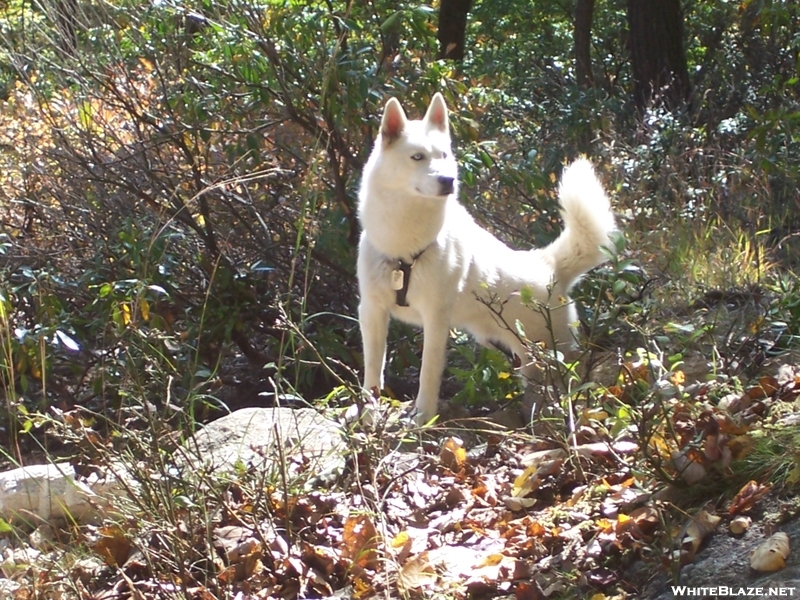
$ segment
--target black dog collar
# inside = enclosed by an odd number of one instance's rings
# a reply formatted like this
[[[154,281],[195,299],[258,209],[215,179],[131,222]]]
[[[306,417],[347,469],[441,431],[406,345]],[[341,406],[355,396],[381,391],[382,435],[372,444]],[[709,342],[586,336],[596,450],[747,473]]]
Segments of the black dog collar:
[[[396,293],[396,305],[403,307],[408,307],[407,296],[412,269],[418,259],[425,251],[427,247],[411,257],[413,262],[409,263],[399,258],[397,268],[393,270],[391,275],[392,279],[392,286]]]

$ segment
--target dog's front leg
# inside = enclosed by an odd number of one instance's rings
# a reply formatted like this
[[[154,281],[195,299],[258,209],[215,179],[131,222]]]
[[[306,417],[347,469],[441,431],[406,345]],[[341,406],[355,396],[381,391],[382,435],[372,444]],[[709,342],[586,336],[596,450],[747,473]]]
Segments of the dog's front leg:
[[[359,320],[362,337],[364,358],[364,389],[371,392],[375,387],[380,391],[383,387],[383,377],[389,322],[389,311],[376,303],[362,298],[359,308]]]
[[[446,349],[449,331],[447,320],[439,315],[426,317],[424,324],[424,340],[420,378],[420,385],[416,403],[417,421],[421,424],[427,423],[436,416],[440,389],[446,356]]]

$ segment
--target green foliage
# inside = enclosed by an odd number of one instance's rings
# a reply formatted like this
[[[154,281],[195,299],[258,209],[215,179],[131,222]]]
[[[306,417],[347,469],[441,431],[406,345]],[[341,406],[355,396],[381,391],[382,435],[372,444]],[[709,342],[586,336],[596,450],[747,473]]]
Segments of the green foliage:
[[[463,333],[457,341],[456,352],[458,358],[454,361],[456,365],[463,363],[462,367],[452,366],[449,370],[461,387],[452,400],[471,406],[491,404],[496,401],[506,401],[514,399],[520,392],[519,382],[515,381],[513,369],[509,363],[508,358],[499,351],[475,346],[473,342]]]
[[[798,347],[800,343],[800,279],[792,273],[780,276],[774,283],[772,299],[768,307],[762,324],[774,333],[778,348],[784,348]]]
[[[734,469],[741,477],[745,481],[753,479],[759,481],[767,481],[783,490],[797,489],[800,485],[800,454],[797,450],[800,446],[800,428],[795,424],[786,426],[768,427],[761,431],[755,433],[752,448],[743,458],[734,465]]]
[[[561,231],[555,188],[561,164],[583,152],[592,157],[617,206],[629,246],[576,289],[587,336],[597,348],[631,350],[657,335],[668,338],[671,353],[684,343],[724,350],[721,338],[693,320],[669,315],[713,288],[763,286],[770,296],[737,321],[738,338],[770,334],[783,348],[797,341],[796,278],[772,272],[792,257],[796,216],[790,211],[800,175],[797,140],[797,8],[792,2],[686,4],[686,47],[694,91],[691,105],[674,114],[654,108],[638,121],[631,107],[624,1],[596,6],[592,32],[593,86],[583,89],[574,82],[572,14],[559,2],[474,3],[469,17],[467,58],[459,65],[436,61],[436,10],[413,3],[305,3],[253,0],[235,6],[214,0],[183,2],[80,4],[73,40],[52,25],[58,16],[47,3],[9,2],[0,16],[2,76],[7,95],[0,159],[7,176],[1,199],[14,207],[6,237],[0,305],[5,315],[3,384],[11,398],[42,391],[41,407],[53,402],[53,389],[67,389],[66,400],[118,404],[136,396],[194,398],[221,369],[246,360],[253,378],[319,398],[341,383],[356,384],[360,365],[355,296],[356,189],[386,97],[399,96],[410,113],[422,112],[434,90],[443,91],[450,106],[462,178],[462,199],[481,222],[511,244],[522,247],[545,245]],[[461,363],[454,372],[466,398],[505,397],[514,388],[500,355],[457,343]],[[390,368],[401,372],[417,363],[419,337],[393,327]],[[705,335],[688,341],[663,326],[670,321],[690,324]]]
[[[676,462],[695,462],[714,484],[728,474],[728,457],[714,456],[738,431],[719,402],[740,398],[767,361],[800,342],[797,190],[800,183],[800,6],[791,0],[683,2],[686,50],[693,91],[690,104],[672,113],[653,105],[640,117],[632,107],[625,1],[596,4],[592,32],[592,86],[575,84],[572,4],[548,0],[474,1],[469,17],[466,59],[458,64],[437,60],[436,9],[415,3],[276,0],[78,3],[72,22],[59,19],[56,2],[8,0],[0,9],[0,347],[3,446],[14,452],[46,449],[50,433],[88,464],[119,451],[143,486],[131,513],[143,517],[119,535],[140,545],[158,582],[199,583],[221,598],[238,584],[223,581],[208,523],[235,514],[264,515],[290,538],[293,507],[310,516],[334,507],[298,498],[309,476],[287,482],[285,462],[259,481],[241,464],[235,489],[200,472],[179,478],[165,463],[176,427],[186,429],[232,405],[312,401],[333,406],[351,404],[361,369],[355,274],[358,184],[387,97],[398,96],[410,114],[420,115],[435,90],[447,98],[461,171],[461,199],[481,223],[516,248],[542,246],[558,236],[557,179],[563,164],[580,154],[589,154],[612,198],[623,233],[612,258],[575,287],[586,348],[578,364],[532,344],[531,353],[547,372],[546,398],[558,440],[572,452],[584,442],[637,442],[637,455],[607,455],[619,476],[688,484]],[[457,401],[484,405],[517,397],[521,389],[506,358],[457,334],[449,362]],[[734,469],[794,486],[798,470],[796,426],[754,432],[755,451]],[[414,394],[423,337],[413,328],[394,324],[388,351],[389,374]],[[357,470],[368,479],[382,474],[388,437],[358,434]],[[594,459],[576,454],[556,494],[590,482]],[[522,448],[502,441],[486,451],[502,461]],[[354,478],[360,494],[377,483]],[[476,472],[505,472],[487,461]]]
[[[653,308],[645,299],[645,292],[647,285],[645,274],[640,263],[635,259],[626,257],[625,253],[626,241],[622,233],[616,233],[613,238],[614,250],[608,252],[609,262],[577,285],[573,294],[579,303],[582,310],[586,333],[590,344],[604,344],[603,340],[618,339],[620,335],[630,337],[641,325],[648,315],[648,310]]]

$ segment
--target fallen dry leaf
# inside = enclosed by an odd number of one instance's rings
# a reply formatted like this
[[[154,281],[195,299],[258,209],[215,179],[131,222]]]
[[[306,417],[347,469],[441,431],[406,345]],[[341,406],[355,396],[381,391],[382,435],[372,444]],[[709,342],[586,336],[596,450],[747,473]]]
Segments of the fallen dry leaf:
[[[479,560],[475,567],[477,569],[489,566],[492,567],[499,565],[503,561],[504,557],[502,554],[497,553],[495,554],[488,555]]]
[[[589,570],[586,574],[586,578],[592,585],[604,588],[609,586],[617,582],[619,578],[618,574],[607,568],[600,567]]]
[[[642,537],[649,538],[654,532],[661,522],[659,511],[653,506],[648,505],[640,507],[633,511],[630,515],[630,522],[634,529],[630,532],[633,534],[638,534],[637,537]],[[618,530],[618,533],[622,533],[622,530]]]
[[[399,589],[403,592],[424,587],[435,584],[437,580],[437,575],[435,570],[429,559],[428,552],[424,552],[407,561],[400,570],[397,577],[397,584]]]
[[[520,475],[515,479],[512,489],[512,497],[523,497],[536,490],[541,483],[542,478],[557,473],[563,464],[563,459],[556,459],[540,463],[536,466],[529,467]]]
[[[685,450],[681,452],[674,451],[671,456],[673,465],[685,482],[691,485],[695,484],[702,480],[707,476],[707,472],[704,466],[688,457]]]
[[[760,484],[752,480],[743,486],[733,499],[729,511],[730,516],[743,513],[750,511],[758,501],[766,495],[770,490],[770,486]]]
[[[252,529],[240,526],[225,526],[214,529],[214,545],[224,553],[226,558],[229,563],[237,563],[257,551],[261,551],[261,543],[254,535]]]
[[[511,496],[504,498],[504,504],[507,509],[513,512],[518,512],[534,506],[537,502],[536,498],[515,497]]]
[[[559,459],[566,459],[568,455],[567,451],[563,448],[552,448],[554,449],[541,450],[530,453],[522,457],[520,462],[524,466],[532,468],[536,468],[540,463],[547,461]]]
[[[440,453],[440,458],[444,466],[454,472],[459,471],[466,461],[467,455],[466,451],[463,447],[463,441],[455,437],[449,437],[443,444]]]
[[[428,547],[429,533],[428,529],[412,527],[397,534],[390,544],[392,550],[395,551],[395,560],[402,564],[409,556],[420,554]]]
[[[686,382],[686,376],[684,372],[680,370],[677,370],[670,374],[669,378],[672,383],[677,386],[682,385]]]
[[[124,532],[117,526],[101,527],[99,531],[100,536],[94,546],[94,550],[98,553],[109,566],[120,566],[124,564],[130,553],[132,546],[131,542],[127,539]]]
[[[687,551],[687,560],[691,561],[705,538],[714,530],[721,521],[721,517],[712,514],[704,510],[700,510],[685,527],[684,531],[680,537],[682,548]]]
[[[374,589],[368,580],[360,574],[353,578],[353,597],[359,600],[369,598],[374,595]]]
[[[739,413],[749,407],[752,403],[752,399],[746,394],[737,394],[731,393],[721,398],[718,403],[718,408],[733,414]]]
[[[626,455],[636,452],[639,448],[638,443],[627,441],[620,441],[609,444],[605,442],[593,442],[577,446],[574,450],[578,455],[587,457],[592,456],[606,456],[615,454]]]
[[[777,532],[760,545],[751,553],[750,560],[750,566],[755,570],[761,572],[773,572],[785,568],[786,564],[786,559],[790,553],[790,548],[788,535],[783,532]]]
[[[345,522],[342,538],[342,556],[363,568],[375,568],[378,563],[378,535],[375,527],[368,515],[364,514],[359,514],[348,517]]]
[[[746,393],[751,399],[756,400],[762,399],[770,397],[779,390],[780,386],[776,378],[771,376],[764,376],[758,379],[758,385],[748,389]]]
[[[402,531],[395,536],[392,540],[390,544],[392,548],[401,548],[411,542],[411,539],[407,531]]]
[[[601,407],[585,408],[581,414],[579,424],[583,425],[590,424],[592,420],[602,422],[609,418],[609,413]]]

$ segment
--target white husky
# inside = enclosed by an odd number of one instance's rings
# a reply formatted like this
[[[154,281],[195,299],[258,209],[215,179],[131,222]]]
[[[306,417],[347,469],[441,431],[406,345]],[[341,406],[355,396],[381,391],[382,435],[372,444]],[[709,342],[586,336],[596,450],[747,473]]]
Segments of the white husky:
[[[423,327],[424,337],[420,383],[416,404],[417,418],[424,423],[435,417],[450,328],[465,328],[483,345],[498,347],[522,360],[525,374],[525,346],[516,329],[519,321],[528,340],[542,341],[563,351],[575,347],[573,327],[578,317],[566,293],[584,273],[606,260],[600,246],[613,247],[608,235],[616,228],[608,198],[589,161],[581,158],[565,169],[558,191],[565,227],[559,238],[543,249],[514,251],[477,224],[458,200],[457,164],[451,149],[447,107],[440,93],[435,94],[423,120],[408,120],[399,102],[392,97],[385,106],[380,132],[363,173],[359,196],[359,216],[362,227],[357,268],[361,300],[359,310],[365,362],[364,389],[382,388],[387,336],[390,317]]]

